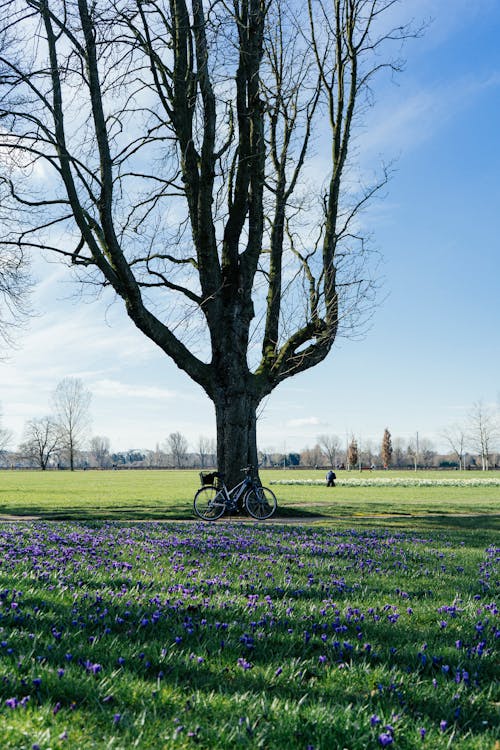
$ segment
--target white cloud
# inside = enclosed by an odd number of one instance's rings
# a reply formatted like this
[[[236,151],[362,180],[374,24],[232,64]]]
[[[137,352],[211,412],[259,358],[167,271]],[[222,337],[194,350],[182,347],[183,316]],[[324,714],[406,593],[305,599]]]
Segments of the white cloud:
[[[133,385],[110,379],[103,379],[92,382],[88,385],[93,394],[99,397],[124,399],[125,398],[154,400],[179,398],[179,393],[175,391],[158,387],[152,386]]]

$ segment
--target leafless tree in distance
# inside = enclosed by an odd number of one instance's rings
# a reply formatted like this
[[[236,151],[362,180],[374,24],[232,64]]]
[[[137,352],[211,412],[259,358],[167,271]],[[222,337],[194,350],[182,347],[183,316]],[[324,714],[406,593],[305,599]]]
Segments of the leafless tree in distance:
[[[348,334],[372,312],[375,287],[367,254],[369,231],[363,232],[361,214],[389,177],[385,168],[371,185],[356,177],[351,146],[353,129],[365,121],[378,75],[401,70],[401,43],[416,32],[393,17],[396,0],[242,0],[208,3],[198,0],[0,0],[0,35],[9,42],[0,56],[0,150],[6,161],[2,179],[3,199],[11,217],[0,240],[6,248],[55,253],[98,292],[117,295],[134,324],[203,389],[215,406],[218,464],[230,483],[239,477],[240,466],[257,465],[256,408],[279,384],[326,359],[338,334]]]
[[[39,419],[33,419],[27,422],[24,433],[24,441],[19,447],[19,451],[22,456],[29,459],[42,470],[46,470],[51,460],[58,456],[64,445],[63,437],[58,424],[52,417],[47,416]]]
[[[333,468],[335,468],[337,463],[337,457],[341,449],[341,443],[339,437],[336,435],[323,434],[318,436],[318,443],[321,449],[326,456],[329,464]]]
[[[110,441],[108,437],[95,435],[91,438],[89,446],[90,452],[99,468],[109,468],[112,462],[110,456]]]
[[[185,465],[188,449],[188,443],[185,437],[179,432],[172,432],[167,439],[167,452],[171,455],[173,463],[176,468],[181,468]]]
[[[12,431],[2,425],[2,410],[0,404],[0,452],[5,450],[11,442],[12,438]]]
[[[81,379],[68,377],[59,382],[53,394],[53,402],[56,419],[59,425],[64,447],[67,453],[71,471],[74,471],[76,451],[81,447],[90,427],[90,412],[91,394]]]
[[[199,454],[200,464],[202,469],[206,467],[208,461],[212,460],[216,453],[216,443],[214,439],[203,436],[200,436],[198,440],[197,448],[198,456]]]
[[[468,441],[472,449],[480,455],[482,470],[486,472],[489,468],[491,454],[500,437],[500,422],[497,410],[486,405],[481,400],[474,403],[469,413],[468,422]]]
[[[459,466],[459,470],[465,469],[465,457],[466,431],[465,427],[459,424],[455,424],[442,430],[442,436],[450,447],[457,459]]]

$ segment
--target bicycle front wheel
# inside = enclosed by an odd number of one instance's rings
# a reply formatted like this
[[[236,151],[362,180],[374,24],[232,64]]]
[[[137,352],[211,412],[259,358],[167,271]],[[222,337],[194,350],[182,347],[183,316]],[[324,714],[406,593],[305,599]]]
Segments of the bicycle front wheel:
[[[223,515],[225,508],[225,499],[223,493],[212,486],[205,486],[198,490],[194,498],[194,510],[197,515],[204,520],[209,521],[215,521]]]
[[[269,489],[265,487],[254,487],[248,491],[245,497],[245,506],[249,514],[253,517],[259,520],[263,520],[269,518],[275,513],[277,506],[277,501],[273,492]]]

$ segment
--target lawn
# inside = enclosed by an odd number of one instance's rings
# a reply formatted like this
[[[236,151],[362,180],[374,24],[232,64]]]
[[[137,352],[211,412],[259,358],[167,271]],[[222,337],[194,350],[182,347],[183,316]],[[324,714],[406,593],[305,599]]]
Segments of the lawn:
[[[462,483],[484,480],[482,472],[403,472],[338,472],[338,484],[334,489],[324,486],[324,472],[312,471],[262,471],[262,482],[271,487],[278,497],[279,517],[290,519],[356,519],[369,517],[373,524],[390,522],[397,525],[401,519],[410,516],[431,527],[445,519],[451,524],[482,526],[498,529],[500,509],[500,472],[488,472],[487,479],[497,483],[492,486],[475,486]],[[199,482],[198,471],[117,471],[38,472],[0,471],[0,516],[33,517],[55,520],[185,520],[193,518],[192,499]],[[386,481],[389,474],[391,481],[432,480],[433,486],[349,486],[344,482],[361,479],[365,482]],[[287,483],[307,480],[323,482],[319,484],[300,485]]]
[[[226,519],[216,524],[145,522],[12,521],[0,523],[0,744],[3,750],[162,750],[197,747],[212,750],[235,748],[361,750],[380,747],[479,750],[494,750],[499,742],[498,619],[498,536],[487,528],[425,528],[424,519],[405,517],[405,529],[375,528],[367,517],[309,523],[234,523]],[[89,494],[94,482],[90,474],[83,498],[69,507],[80,507],[89,496],[89,517],[98,498]],[[137,480],[130,475],[110,480],[118,498],[118,483]],[[56,498],[45,497],[36,507],[56,507]],[[122,488],[123,503],[132,496]]]

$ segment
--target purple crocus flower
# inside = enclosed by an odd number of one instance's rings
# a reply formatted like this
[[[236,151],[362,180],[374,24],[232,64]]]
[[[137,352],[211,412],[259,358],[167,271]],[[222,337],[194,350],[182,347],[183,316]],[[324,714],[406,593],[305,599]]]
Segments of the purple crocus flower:
[[[394,742],[392,735],[388,732],[384,732],[379,735],[378,741],[382,747],[386,747]]]

